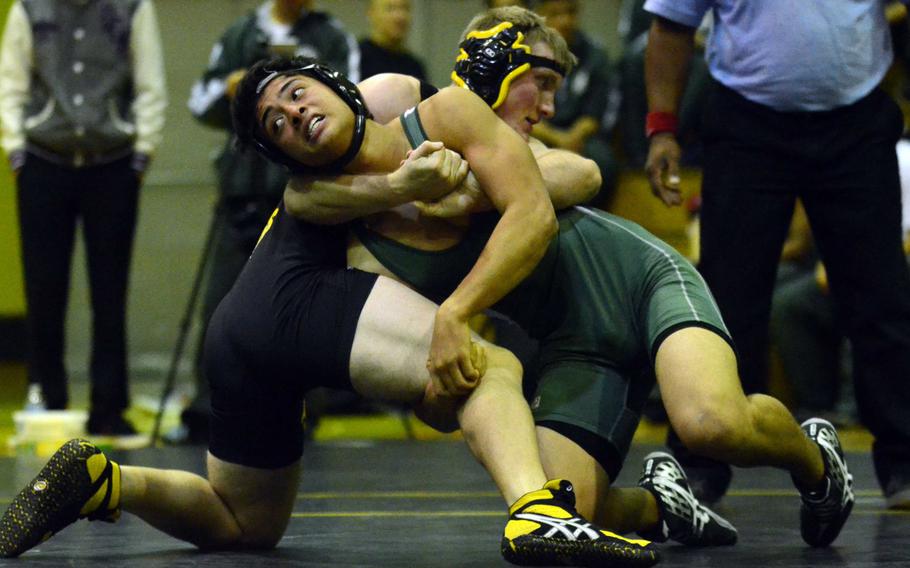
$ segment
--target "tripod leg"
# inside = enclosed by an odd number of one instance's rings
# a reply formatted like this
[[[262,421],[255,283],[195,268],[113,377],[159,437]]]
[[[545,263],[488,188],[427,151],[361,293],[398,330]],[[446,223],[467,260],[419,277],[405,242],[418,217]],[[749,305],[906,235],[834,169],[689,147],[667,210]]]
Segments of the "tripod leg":
[[[196,310],[197,301],[214,246],[215,238],[222,225],[224,216],[223,207],[219,204],[215,208],[208,230],[202,253],[196,271],[185,311],[180,326],[177,340],[161,395],[150,439],[150,445],[154,447],[160,436],[160,429],[166,402],[173,390],[176,379],[177,370],[182,356],[186,341]]]

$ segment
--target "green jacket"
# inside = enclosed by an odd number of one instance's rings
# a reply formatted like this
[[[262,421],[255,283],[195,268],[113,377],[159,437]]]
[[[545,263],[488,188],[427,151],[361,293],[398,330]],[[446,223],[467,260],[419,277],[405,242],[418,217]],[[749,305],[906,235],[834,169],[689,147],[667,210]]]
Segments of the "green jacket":
[[[288,176],[286,169],[267,161],[252,149],[240,151],[235,149],[230,114],[230,105],[225,93],[225,79],[232,71],[248,68],[257,61],[273,54],[275,50],[272,46],[274,26],[269,15],[270,3],[266,3],[238,20],[225,32],[213,48],[208,66],[203,75],[192,87],[188,105],[193,116],[206,125],[226,130],[230,134],[215,162],[221,196],[225,198],[278,198],[282,195]],[[344,72],[355,82],[359,80],[359,51],[355,37],[346,32],[338,20],[325,13],[310,11],[304,13],[292,27],[288,38],[296,45],[295,54],[319,58],[334,68]]]

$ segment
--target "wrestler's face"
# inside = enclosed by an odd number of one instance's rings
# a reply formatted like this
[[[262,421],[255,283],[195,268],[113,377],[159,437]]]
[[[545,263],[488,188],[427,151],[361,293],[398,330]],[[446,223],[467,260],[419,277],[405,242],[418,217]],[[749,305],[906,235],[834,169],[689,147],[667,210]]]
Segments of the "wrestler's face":
[[[563,77],[551,69],[539,67],[533,67],[512,81],[506,99],[495,111],[498,116],[523,137],[527,140],[535,123],[552,117],[555,111],[555,96]],[[555,56],[551,47],[544,42],[533,44],[531,54],[551,59]]]
[[[260,127],[269,141],[291,158],[304,165],[317,166],[328,164],[344,154],[351,142],[354,126],[354,114],[348,105],[325,84],[309,76],[297,75],[276,77],[266,86],[258,102],[256,111]]]

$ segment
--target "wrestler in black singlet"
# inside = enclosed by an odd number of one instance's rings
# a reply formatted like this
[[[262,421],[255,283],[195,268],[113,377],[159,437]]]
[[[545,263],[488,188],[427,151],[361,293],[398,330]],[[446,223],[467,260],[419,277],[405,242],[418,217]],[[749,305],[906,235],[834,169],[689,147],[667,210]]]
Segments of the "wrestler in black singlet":
[[[346,225],[319,226],[287,216],[282,203],[278,206],[243,271],[212,317],[206,336],[204,362],[206,376],[212,387],[212,422],[210,452],[223,461],[261,468],[279,468],[295,462],[302,454],[303,435],[302,416],[304,395],[309,389],[321,386],[350,390],[349,357],[359,315],[378,276],[345,267]]]

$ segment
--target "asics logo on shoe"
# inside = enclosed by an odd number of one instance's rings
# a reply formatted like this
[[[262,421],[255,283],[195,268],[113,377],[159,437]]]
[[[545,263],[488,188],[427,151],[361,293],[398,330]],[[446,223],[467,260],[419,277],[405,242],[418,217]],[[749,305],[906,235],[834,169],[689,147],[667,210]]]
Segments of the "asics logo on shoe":
[[[571,541],[580,540],[595,540],[601,538],[601,534],[589,523],[583,519],[577,517],[573,517],[568,519],[559,519],[548,516],[530,513],[519,513],[514,516],[517,519],[526,520],[536,522],[551,527],[551,530],[540,536],[552,537],[558,533],[565,538]]]

